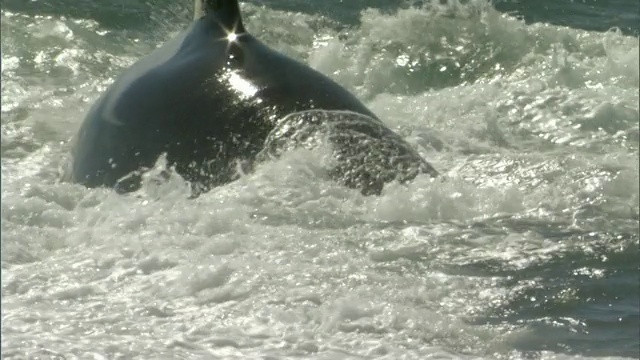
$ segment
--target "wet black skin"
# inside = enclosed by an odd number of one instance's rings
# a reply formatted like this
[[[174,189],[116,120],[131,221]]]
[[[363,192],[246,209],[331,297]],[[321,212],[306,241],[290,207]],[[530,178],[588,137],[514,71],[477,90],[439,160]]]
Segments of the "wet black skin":
[[[368,116],[372,122],[381,123],[355,96],[322,74],[269,48],[244,30],[237,0],[203,0],[204,16],[197,20],[182,34],[132,66],[99,98],[86,117],[75,139],[69,178],[88,187],[109,186],[125,192],[139,188],[140,176],[131,173],[154,165],[160,155],[165,153],[167,160],[185,180],[198,184],[202,191],[236,179],[238,161],[251,162],[263,148],[265,140],[280,118],[295,112],[315,109],[330,110],[344,110]],[[437,174],[430,165],[423,172]]]

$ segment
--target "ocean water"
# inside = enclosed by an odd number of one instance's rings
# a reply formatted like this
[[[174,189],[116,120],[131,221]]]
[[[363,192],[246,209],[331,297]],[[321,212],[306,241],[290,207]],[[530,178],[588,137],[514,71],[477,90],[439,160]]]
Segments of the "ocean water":
[[[327,149],[291,151],[235,181],[190,201],[187,184],[177,176],[158,182],[162,158],[139,192],[126,195],[59,182],[59,170],[66,162],[70,141],[89,106],[121,71],[184,28],[190,19],[191,1],[3,0],[1,13],[2,119],[1,165],[2,356],[6,359],[629,359],[640,357],[639,192],[639,53],[637,0],[528,2],[356,0],[344,1],[267,0],[242,2],[247,29],[269,45],[312,66],[348,88],[442,173],[447,181],[418,177],[408,185],[390,184],[380,196],[367,197],[329,181],[324,171]]]

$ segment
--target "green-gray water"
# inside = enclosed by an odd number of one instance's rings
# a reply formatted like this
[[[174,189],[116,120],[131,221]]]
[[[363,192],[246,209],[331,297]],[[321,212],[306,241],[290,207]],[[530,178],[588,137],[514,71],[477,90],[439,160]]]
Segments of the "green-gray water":
[[[330,182],[322,171],[327,151],[295,151],[197,199],[188,201],[186,184],[178,178],[166,183],[150,181],[131,197],[56,181],[68,151],[68,142],[91,104],[122,70],[185,27],[190,18],[191,1],[2,0],[2,354],[5,359],[246,359],[507,359],[638,358],[640,320],[638,147],[639,58],[637,1],[497,3],[492,6],[483,1],[250,1],[243,4],[247,29],[272,46],[332,77],[363,100],[384,122],[415,146],[448,180],[441,182],[419,177],[408,186],[392,185],[379,197],[368,197]]]

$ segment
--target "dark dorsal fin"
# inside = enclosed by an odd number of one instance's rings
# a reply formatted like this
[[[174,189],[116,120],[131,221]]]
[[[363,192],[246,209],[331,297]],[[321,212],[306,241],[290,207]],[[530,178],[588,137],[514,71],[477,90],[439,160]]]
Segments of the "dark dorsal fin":
[[[221,25],[230,30],[234,29],[237,34],[246,32],[242,22],[242,18],[239,5],[238,0],[195,0],[195,8],[194,17],[197,19],[210,14],[215,14],[216,18]]]

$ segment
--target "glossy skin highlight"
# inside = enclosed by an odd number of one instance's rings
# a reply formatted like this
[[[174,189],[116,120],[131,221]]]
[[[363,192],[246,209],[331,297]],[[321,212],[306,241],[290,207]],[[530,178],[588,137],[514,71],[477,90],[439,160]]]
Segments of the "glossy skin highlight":
[[[236,0],[196,0],[196,19],[186,31],[132,66],[99,98],[86,117],[76,137],[69,179],[89,187],[108,186],[124,192],[134,190],[140,186],[140,171],[153,166],[161,154],[165,154],[168,162],[182,176],[203,191],[231,181],[237,177],[237,161],[252,163],[278,120],[292,113],[309,110],[348,111],[366,116],[371,122],[382,123],[357,98],[329,78],[310,68],[271,49],[245,31]],[[424,172],[437,173],[429,165]]]

